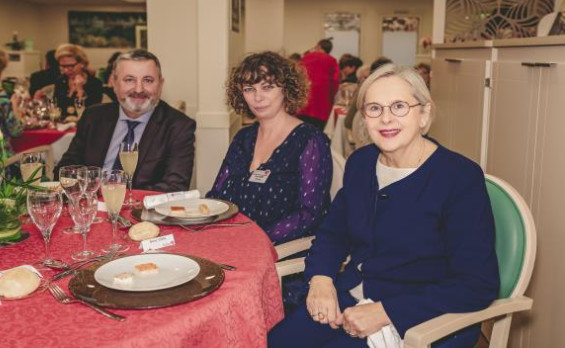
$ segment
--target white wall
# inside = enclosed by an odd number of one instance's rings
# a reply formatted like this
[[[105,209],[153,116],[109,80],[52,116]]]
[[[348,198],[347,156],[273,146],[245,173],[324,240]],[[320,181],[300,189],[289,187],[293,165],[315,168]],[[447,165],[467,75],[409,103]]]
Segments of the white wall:
[[[185,101],[187,114],[194,118],[197,110],[197,82],[198,74],[197,51],[197,9],[196,0],[168,0],[165,7],[162,0],[148,0],[147,5],[148,27],[148,49],[159,57],[165,81],[162,98],[174,107],[180,101]]]
[[[54,5],[36,5],[22,2],[18,0],[0,0],[0,45],[12,40],[12,31],[17,30],[19,34],[20,39],[28,38],[34,41],[34,49],[40,51],[42,56],[47,50],[56,48],[59,44],[68,42],[69,38],[68,29],[68,11],[91,11],[140,12],[145,12],[145,6],[134,5],[130,6],[76,6]],[[90,66],[95,69],[106,66],[107,61],[112,54],[120,49],[112,48],[91,48],[85,50],[90,60]]]
[[[381,22],[383,17],[390,16],[413,16],[420,17],[420,28],[419,39],[423,37],[431,37],[432,33],[433,9],[433,0],[346,0],[285,0],[284,37],[285,50],[289,54],[295,52],[301,53],[313,47],[324,35],[324,13],[345,12],[357,13],[361,15],[361,32],[360,57],[364,62],[369,64],[381,54],[382,38]]]

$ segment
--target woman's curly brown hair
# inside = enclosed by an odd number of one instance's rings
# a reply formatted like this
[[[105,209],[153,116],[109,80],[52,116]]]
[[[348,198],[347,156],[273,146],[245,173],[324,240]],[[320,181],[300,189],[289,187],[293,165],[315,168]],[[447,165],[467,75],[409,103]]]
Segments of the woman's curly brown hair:
[[[305,70],[296,63],[275,53],[270,51],[252,54],[246,57],[237,67],[233,68],[226,86],[227,102],[238,114],[246,115],[253,118],[254,116],[246,102],[243,95],[242,88],[245,85],[252,85],[262,81],[266,81],[277,85],[283,89],[285,111],[289,114],[294,115],[305,105],[308,100],[309,84]]]

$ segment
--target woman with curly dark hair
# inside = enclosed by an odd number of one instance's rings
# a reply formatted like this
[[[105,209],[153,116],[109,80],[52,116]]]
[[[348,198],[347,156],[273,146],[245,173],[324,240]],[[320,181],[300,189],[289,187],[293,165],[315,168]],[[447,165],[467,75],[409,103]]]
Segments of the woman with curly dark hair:
[[[332,161],[328,138],[321,132],[294,116],[308,99],[308,85],[306,75],[297,64],[273,52],[265,52],[248,55],[232,72],[227,85],[227,103],[239,114],[244,114],[257,120],[254,124],[239,131],[235,137],[223,162],[212,189],[206,196],[231,201],[238,205],[242,213],[254,220],[269,236],[275,245],[309,235],[321,222],[327,211],[330,201],[330,189],[332,177]]]

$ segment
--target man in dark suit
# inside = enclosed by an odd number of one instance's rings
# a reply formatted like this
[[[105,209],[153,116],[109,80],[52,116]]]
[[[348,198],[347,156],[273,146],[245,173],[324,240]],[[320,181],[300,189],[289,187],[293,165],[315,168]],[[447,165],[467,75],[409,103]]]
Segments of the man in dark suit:
[[[56,176],[60,167],[73,164],[99,166],[105,169],[121,169],[118,158],[120,143],[136,141],[139,145],[139,154],[138,163],[133,179],[133,188],[168,192],[188,189],[192,173],[194,154],[194,134],[196,125],[195,121],[171,107],[160,99],[163,82],[159,60],[152,54],[143,50],[135,50],[128,53],[123,54],[116,60],[112,77],[114,89],[120,103],[94,105],[86,109],[77,126],[77,132],[69,148],[55,169]]]

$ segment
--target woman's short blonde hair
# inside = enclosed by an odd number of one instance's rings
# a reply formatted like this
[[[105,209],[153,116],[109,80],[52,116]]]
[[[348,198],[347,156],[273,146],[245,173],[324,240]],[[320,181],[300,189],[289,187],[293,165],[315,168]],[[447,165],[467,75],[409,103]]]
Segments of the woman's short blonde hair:
[[[62,44],[58,46],[55,53],[55,57],[58,62],[62,57],[74,57],[77,61],[77,63],[82,63],[86,68],[89,64],[89,60],[87,54],[82,47],[78,45],[71,44],[65,43],[67,44]]]
[[[407,82],[411,86],[413,96],[422,106],[422,110],[428,104],[431,106],[430,113],[427,124],[422,129],[422,134],[426,134],[429,130],[433,121],[435,108],[429,90],[421,76],[417,71],[410,67],[404,67],[393,64],[386,64],[376,70],[364,81],[359,90],[357,102],[357,106],[358,110],[363,110],[363,106],[365,102],[365,98],[368,88],[376,81],[381,78],[393,76],[397,76]]]
[[[1,74],[6,67],[8,63],[8,56],[6,52],[2,50],[0,50],[0,72]]]

